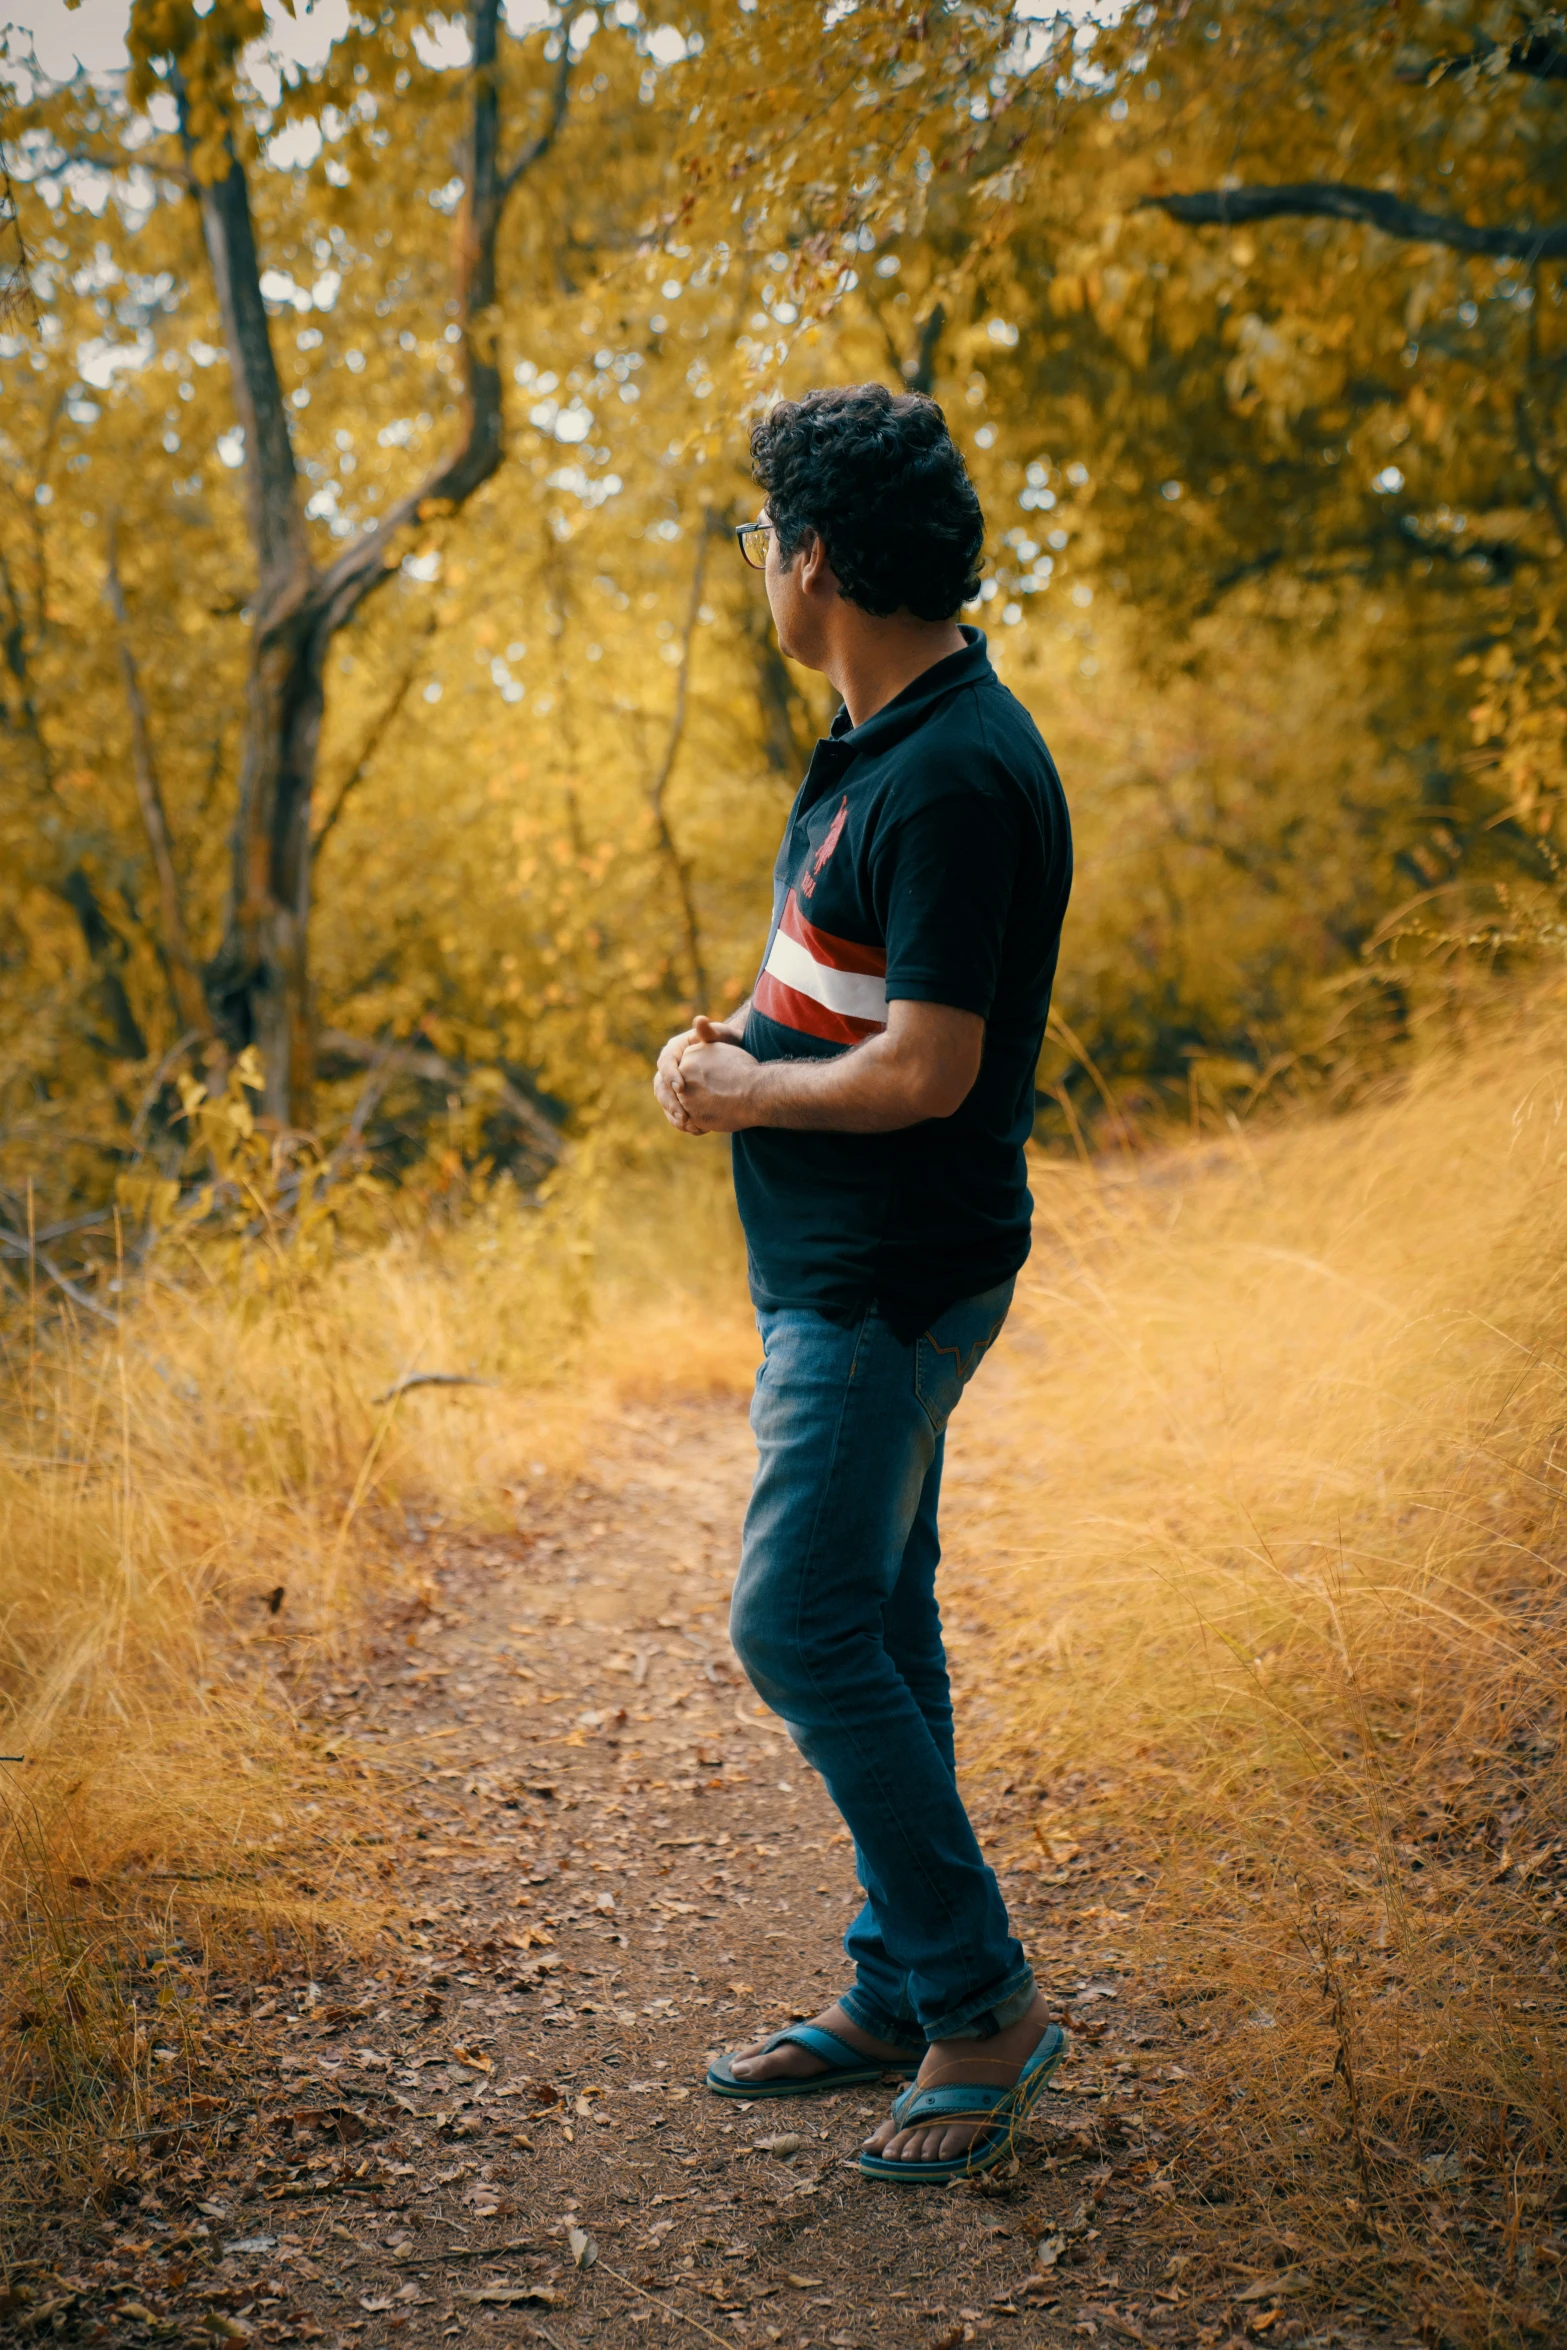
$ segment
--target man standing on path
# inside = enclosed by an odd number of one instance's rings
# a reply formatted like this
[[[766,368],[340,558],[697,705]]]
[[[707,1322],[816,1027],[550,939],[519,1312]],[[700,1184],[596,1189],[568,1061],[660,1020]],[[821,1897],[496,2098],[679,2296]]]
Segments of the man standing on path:
[[[852,1833],[866,1904],[845,1937],[856,1980],[819,2018],[715,2064],[708,2086],[732,2097],[803,2095],[919,2070],[860,2158],[874,2175],[933,2181],[998,2161],[1062,2049],[956,1789],[951,1701],[935,1593],[938,1501],[946,1422],[1004,1319],[1031,1234],[1024,1147],[1072,868],[1067,809],[1052,761],[1029,716],[993,673],[983,636],[956,618],[977,589],[984,516],[937,404],[864,384],[778,403],[752,432],[753,469],[768,502],[739,544],[764,579],[781,650],[828,677],[844,703],[797,793],[778,860],[769,944],[752,998],[722,1022],[701,1017],[661,1053],[654,1091],[676,1129],[733,1135],[734,1174],[764,1352],[751,1418],[760,1453],[733,1601],[731,1637],[749,1676],[824,1780]]]

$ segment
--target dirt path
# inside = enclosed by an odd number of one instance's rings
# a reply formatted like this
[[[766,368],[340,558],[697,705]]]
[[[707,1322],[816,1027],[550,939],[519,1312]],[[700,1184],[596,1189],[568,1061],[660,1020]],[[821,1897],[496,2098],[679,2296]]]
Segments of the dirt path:
[[[752,1455],[742,1410],[726,1403],[625,1415],[580,1483],[523,1507],[516,1537],[479,1545],[434,1522],[407,1528],[429,1570],[427,1609],[384,1632],[358,1680],[320,1694],[339,1746],[371,1753],[399,1786],[385,1861],[406,1946],[367,1964],[281,1977],[250,2009],[241,2095],[207,2123],[207,2145],[173,2140],[115,2216],[63,2217],[37,2247],[13,2315],[97,2344],[163,2338],[421,2344],[451,2339],[818,2345],[1040,2344],[1070,2338],[1212,2344],[1262,2318],[1276,2342],[1304,2329],[1230,2278],[1212,2299],[1183,2290],[1179,2219],[1161,2197],[1158,2080],[1174,2052],[1174,2023],[1102,1962],[1106,1918],[1125,1917],[1138,1888],[1083,1878],[1071,1854],[1003,1870],[1007,1894],[1075,2051],[1016,2164],[982,2184],[918,2192],[864,2182],[852,2156],[884,2100],[862,2093],[736,2107],[703,2092],[706,2053],[821,2005],[842,1980],[838,1938],[856,1900],[847,1842],[819,1785],[745,1686],[726,1645],[724,1604]],[[1003,1865],[1012,1852],[1009,1788],[978,1785],[975,1813]],[[982,1505],[954,1483],[956,1536]]]

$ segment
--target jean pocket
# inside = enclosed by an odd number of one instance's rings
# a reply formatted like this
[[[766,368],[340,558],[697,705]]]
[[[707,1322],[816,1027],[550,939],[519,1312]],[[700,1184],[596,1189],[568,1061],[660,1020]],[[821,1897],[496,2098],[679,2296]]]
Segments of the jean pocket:
[[[996,1288],[960,1302],[946,1310],[916,1342],[915,1393],[937,1434],[941,1433],[967,1385],[999,1333],[1009,1308],[1015,1283],[1010,1280]]]

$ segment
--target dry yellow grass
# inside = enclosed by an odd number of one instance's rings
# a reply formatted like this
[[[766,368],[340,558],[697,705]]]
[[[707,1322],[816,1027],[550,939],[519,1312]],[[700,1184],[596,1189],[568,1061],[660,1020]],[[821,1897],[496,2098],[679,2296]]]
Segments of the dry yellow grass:
[[[1567,2099],[1562,1960],[1566,1628],[1561,1430],[1567,1311],[1567,1028],[1559,998],[1517,1005],[1459,1056],[1437,1055],[1391,1098],[1340,1119],[1230,1137],[1140,1160],[1040,1170],[1034,1255],[977,1424],[963,1432],[972,1496],[961,1518],[959,1575],[988,1620],[1006,1753],[1031,1793],[1023,1844],[1082,1845],[1125,1884],[1125,1913],[1088,1912],[1084,1925],[1164,1985],[1204,2088],[1173,2086],[1142,2109],[1234,2257],[1294,2259],[1374,2306],[1479,2340],[1527,2329],[1549,2282],[1533,2249],[1562,2172]],[[1464,2190],[1503,2181],[1502,2242],[1482,2261],[1461,2225]]]
[[[135,2001],[163,1996],[162,2039],[195,2003],[210,1959],[265,1968],[278,1937],[363,1936],[377,1921],[375,1792],[295,1720],[296,1694],[362,1636],[368,1604],[419,1596],[418,1553],[402,1539],[407,1505],[474,1526],[506,1523],[528,1483],[572,1474],[595,1419],[644,1390],[709,1394],[748,1380],[752,1349],[741,1310],[708,1311],[708,1297],[739,1282],[715,1153],[684,1172],[677,1209],[654,1178],[609,1201],[588,1162],[554,1203],[527,1209],[509,1195],[333,1256],[321,1236],[293,1251],[262,1229],[248,1241],[170,1239],[135,1286],[117,1332],[38,1317],[9,1333],[7,1439],[0,1461],[0,1749],[26,1762],[0,1764],[0,2097],[19,2158],[95,2163],[105,2108],[138,2109],[149,2045]],[[463,1387],[407,1385],[428,1374],[474,1381]]]
[[[1567,2089],[1560,2034],[1564,1639],[1559,1428],[1567,1298],[1567,1010],[1542,997],[1353,1115],[1037,1172],[1037,1246],[1008,1335],[962,1425],[953,1495],[954,1576],[991,1627],[982,1648],[1028,1855],[1080,1844],[1101,1885],[1081,1930],[1163,1989],[1192,2059],[1127,2120],[1156,2134],[1193,2234],[1246,2261],[1296,2264],[1319,2289],[1478,2343],[1526,2332],[1545,2295],[1538,2213],[1560,2179]],[[265,1954],[267,1935],[373,1930],[375,1883],[359,1784],[293,1724],[296,1680],[359,1638],[366,1601],[418,1579],[399,1534],[405,1504],[470,1524],[502,1522],[520,1485],[576,1471],[594,1420],[646,1395],[740,1393],[755,1357],[720,1152],[705,1148],[626,1188],[589,1158],[542,1211],[500,1203],[308,1263],[270,1245],[156,1258],[116,1337],[37,1332],[12,1352],[13,1433],[0,1469],[3,1677],[12,1829],[3,1859],[12,2122],[29,2144],[81,2148],[85,2120],[141,2092],[148,1951],[190,2008],[206,1949]],[[377,1398],[431,1371],[487,1383]]]

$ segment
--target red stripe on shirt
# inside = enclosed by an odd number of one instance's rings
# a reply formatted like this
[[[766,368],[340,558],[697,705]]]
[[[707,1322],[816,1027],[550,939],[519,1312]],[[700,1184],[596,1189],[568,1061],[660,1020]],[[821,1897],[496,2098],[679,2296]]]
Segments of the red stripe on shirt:
[[[753,994],[753,1006],[760,1014],[775,1023],[826,1041],[853,1044],[883,1031],[883,1022],[850,1018],[783,984],[764,968]]]

